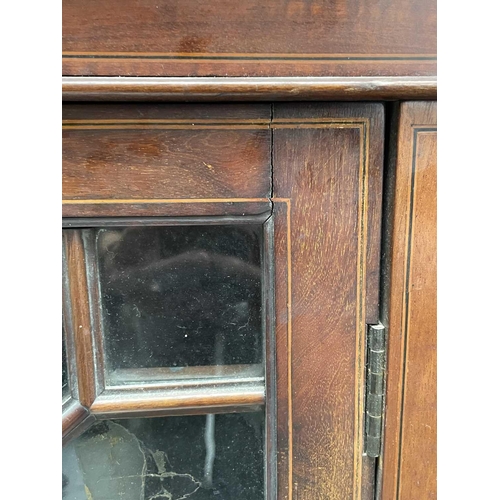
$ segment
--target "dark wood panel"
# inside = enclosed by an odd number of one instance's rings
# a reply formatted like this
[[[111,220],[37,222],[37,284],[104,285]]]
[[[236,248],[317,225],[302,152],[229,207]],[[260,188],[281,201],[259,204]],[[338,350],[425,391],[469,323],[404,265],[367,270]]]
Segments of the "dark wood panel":
[[[270,115],[270,104],[219,103],[215,105],[206,103],[192,104],[167,104],[147,103],[135,104],[129,103],[125,105],[117,103],[90,104],[86,103],[66,103],[62,108],[62,118],[67,121],[90,120],[175,120],[183,124],[197,124],[201,125],[207,120],[209,124],[215,121],[222,125],[229,123],[256,124],[260,125],[269,123]]]
[[[321,101],[372,100],[396,100],[437,99],[437,80],[436,76],[400,77],[310,77],[244,78],[164,77],[63,77],[62,90],[63,100],[70,101],[228,101],[298,101],[316,100]]]
[[[397,154],[391,163],[389,182],[392,210],[388,237],[387,260],[387,278],[384,283],[389,308],[385,310],[384,315],[389,327],[388,375],[387,380],[387,409],[382,470],[382,498],[386,500],[437,499],[436,470],[436,260],[436,148],[437,138],[436,103],[413,102],[401,104],[399,120],[399,133]]]
[[[362,499],[363,490],[369,494],[370,488],[363,488],[363,469],[372,470],[363,463],[362,450],[365,324],[372,321],[377,312],[380,233],[383,127],[384,106],[364,104],[294,105],[276,105],[272,124],[274,137],[274,183],[276,270],[276,302],[279,499]]]
[[[261,200],[270,196],[271,183],[270,172],[270,105],[244,106],[199,106],[158,104],[154,105],[105,105],[69,105],[64,107],[63,132],[63,203],[68,206],[78,200],[78,204],[87,205],[81,215],[96,216],[91,205],[139,204],[129,209],[128,215],[159,215],[157,207],[149,206],[163,201],[188,199],[207,201]],[[102,215],[126,215],[126,211],[119,211],[108,206]],[[64,216],[76,216],[75,212],[67,207]]]
[[[384,0],[339,0],[333,3],[328,0],[278,0],[271,2],[259,0],[204,2],[200,0],[161,0],[136,2],[132,0],[66,0],[63,4],[63,75],[144,76],[291,76],[436,75],[436,0],[399,0],[388,2]]]
[[[269,130],[257,130],[161,130],[150,125],[142,129],[121,129],[119,124],[116,130],[93,130],[74,127],[63,129],[63,199],[81,200],[96,199],[184,199],[262,198],[269,194],[270,183],[269,172]]]

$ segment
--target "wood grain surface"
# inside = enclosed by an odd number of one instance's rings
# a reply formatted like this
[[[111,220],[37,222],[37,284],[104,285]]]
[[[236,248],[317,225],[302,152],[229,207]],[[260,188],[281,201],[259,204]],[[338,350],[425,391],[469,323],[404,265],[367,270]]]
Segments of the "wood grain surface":
[[[388,229],[385,263],[387,278],[384,285],[389,307],[384,313],[389,339],[387,388],[387,407],[382,468],[382,499],[387,500],[417,500],[437,498],[436,471],[436,381],[436,168],[437,127],[435,102],[411,102],[401,104],[399,118],[399,136],[389,174],[389,194],[392,198],[391,223]]]
[[[89,105],[69,104],[63,107],[63,216],[70,217],[81,216],[230,215],[265,212],[266,206],[255,207],[248,202],[269,203],[271,184],[270,150],[271,146],[270,117],[270,105],[202,105],[198,106],[167,104]]]
[[[156,416],[174,414],[204,414],[208,413],[238,411],[238,409],[247,406],[253,407],[263,405],[265,400],[264,379],[258,382],[240,383],[235,379],[233,384],[221,382],[193,384],[191,387],[179,384],[151,389],[145,387],[137,387],[133,389],[116,387],[104,390],[96,399],[90,409],[93,414],[103,416],[117,415],[130,417],[147,416]]]
[[[81,405],[87,408],[92,404],[96,396],[96,391],[94,361],[94,351],[91,310],[89,299],[85,254],[81,231],[68,229],[63,231],[63,238],[67,268],[69,291],[69,299],[71,303],[71,317],[74,347],[74,353],[69,353],[69,357],[74,356],[76,361],[76,378],[78,386],[78,399]]]
[[[271,213],[271,203],[268,198],[248,199],[231,198],[215,200],[200,199],[186,200],[178,199],[132,200],[128,199],[122,200],[63,200],[62,213],[64,218],[72,218],[85,217],[94,218],[98,217],[107,218],[125,219],[131,217],[169,217],[176,218],[211,217],[229,217],[261,216]]]
[[[273,144],[275,228],[278,442],[278,498],[290,500],[307,499],[362,499],[363,481],[362,436],[365,324],[375,319],[378,313],[378,288],[384,107],[379,104],[276,104],[273,117]]]
[[[437,99],[437,78],[432,76],[360,77],[221,77],[217,78],[193,77],[62,77],[62,90],[63,100],[72,101],[216,101],[324,101],[413,99]]]
[[[204,2],[200,0],[142,0],[64,0],[63,5],[63,75],[142,76],[329,76],[436,75],[436,0],[373,0],[277,0],[270,2],[255,0]]]

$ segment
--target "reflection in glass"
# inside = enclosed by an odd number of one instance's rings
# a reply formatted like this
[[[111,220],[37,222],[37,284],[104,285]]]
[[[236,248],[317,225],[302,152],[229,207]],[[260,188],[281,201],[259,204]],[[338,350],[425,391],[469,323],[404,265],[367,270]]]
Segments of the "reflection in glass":
[[[191,373],[185,367],[233,365],[244,372],[262,361],[262,328],[261,267],[262,225],[225,225],[211,226],[136,227],[97,230],[96,239],[102,309],[105,354],[108,376],[115,383],[123,383],[135,377],[133,370],[148,368],[162,368],[155,373],[159,378]],[[213,371],[212,376],[217,376],[217,370]]]
[[[263,412],[200,416],[128,419],[100,421],[82,435],[68,444],[63,450],[63,500],[151,500],[155,499],[226,500],[256,500],[264,498]]]

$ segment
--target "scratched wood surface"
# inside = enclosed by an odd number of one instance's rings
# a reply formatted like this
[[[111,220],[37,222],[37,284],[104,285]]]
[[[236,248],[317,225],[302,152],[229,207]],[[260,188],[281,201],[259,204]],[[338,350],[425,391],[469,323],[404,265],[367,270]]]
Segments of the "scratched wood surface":
[[[341,500],[363,498],[363,469],[368,473],[362,454],[362,432],[365,324],[377,319],[379,254],[384,107],[379,104],[276,104],[272,123],[273,145],[275,228],[278,441],[278,499],[309,499]]]
[[[384,447],[382,467],[382,499],[387,500],[416,500],[437,498],[436,472],[436,327],[436,163],[437,127],[435,102],[410,102],[401,104],[399,117],[399,132],[397,153],[391,163],[389,185],[392,207],[390,234],[387,235],[385,292],[390,308],[383,313],[388,324],[389,339],[386,414]]]
[[[63,5],[63,75],[140,76],[346,76],[436,75],[436,4],[435,0],[309,0],[254,0],[205,2],[201,0],[141,0],[64,0]]]
[[[63,106],[63,216],[77,216],[220,215],[242,213],[262,213],[268,208],[271,189],[270,162],[271,134],[269,126],[270,118],[270,105],[223,105],[133,104],[119,105],[109,104],[68,104]],[[251,206],[248,202],[262,202],[262,207]],[[218,208],[213,203],[223,203]]]

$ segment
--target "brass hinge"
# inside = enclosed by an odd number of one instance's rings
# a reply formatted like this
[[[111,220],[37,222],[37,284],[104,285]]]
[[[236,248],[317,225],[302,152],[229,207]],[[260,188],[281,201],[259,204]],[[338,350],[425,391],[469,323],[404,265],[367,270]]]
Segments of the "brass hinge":
[[[386,358],[386,337],[385,327],[380,323],[376,325],[368,325],[367,338],[367,373],[365,425],[365,453],[370,457],[379,457],[381,448],[384,401]]]

